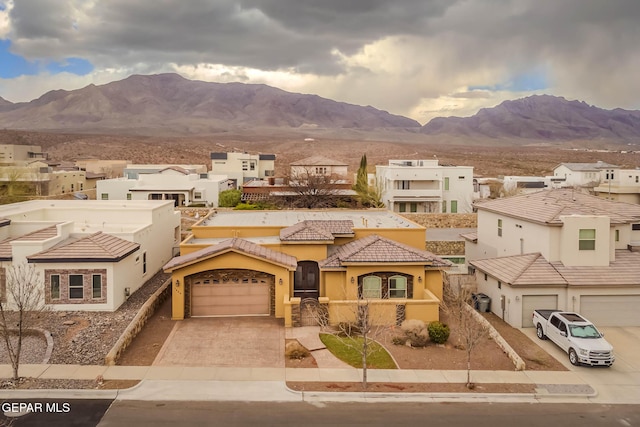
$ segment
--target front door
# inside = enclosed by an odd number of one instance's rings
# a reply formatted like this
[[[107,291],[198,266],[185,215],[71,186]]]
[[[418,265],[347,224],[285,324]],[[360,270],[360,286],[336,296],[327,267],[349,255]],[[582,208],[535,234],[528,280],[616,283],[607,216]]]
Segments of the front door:
[[[314,261],[299,261],[295,274],[294,281],[294,297],[309,298],[318,298],[319,294],[319,270],[318,263]]]

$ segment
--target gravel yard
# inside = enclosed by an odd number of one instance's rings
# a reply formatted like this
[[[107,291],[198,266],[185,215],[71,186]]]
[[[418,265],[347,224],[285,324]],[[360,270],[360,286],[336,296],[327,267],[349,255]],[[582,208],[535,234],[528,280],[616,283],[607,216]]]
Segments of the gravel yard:
[[[115,312],[73,312],[47,311],[40,314],[38,328],[50,331],[54,343],[53,350],[49,363],[58,364],[102,365],[107,354],[142,306],[155,291],[168,279],[169,275],[161,272],[156,274],[138,290]],[[46,347],[46,341],[38,336],[26,336],[20,363],[42,363]],[[4,345],[0,345],[0,363],[9,363],[8,356]]]

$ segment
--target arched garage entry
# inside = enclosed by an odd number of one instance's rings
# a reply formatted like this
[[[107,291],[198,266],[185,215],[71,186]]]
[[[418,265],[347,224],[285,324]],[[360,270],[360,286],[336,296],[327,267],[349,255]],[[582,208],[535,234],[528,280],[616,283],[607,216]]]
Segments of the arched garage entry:
[[[253,270],[239,269],[223,269],[221,270],[210,270],[190,275],[185,278],[186,287],[185,292],[185,317],[212,316],[248,316],[275,315],[275,275]]]

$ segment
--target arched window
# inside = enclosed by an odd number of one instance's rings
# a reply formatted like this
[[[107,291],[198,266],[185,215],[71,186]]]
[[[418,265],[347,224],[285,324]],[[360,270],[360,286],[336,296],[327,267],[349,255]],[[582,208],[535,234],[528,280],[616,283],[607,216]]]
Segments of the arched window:
[[[367,276],[363,278],[362,297],[366,299],[373,298],[381,298],[382,282],[381,278],[376,276]]]
[[[389,291],[389,298],[407,298],[407,281],[406,277],[398,275],[394,275],[388,279]]]

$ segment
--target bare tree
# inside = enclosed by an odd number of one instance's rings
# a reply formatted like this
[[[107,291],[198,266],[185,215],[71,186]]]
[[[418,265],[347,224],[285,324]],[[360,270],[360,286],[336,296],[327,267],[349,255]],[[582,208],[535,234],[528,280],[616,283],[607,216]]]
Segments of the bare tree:
[[[316,173],[308,168],[293,170],[288,177],[287,176],[290,189],[295,195],[292,201],[293,207],[310,208],[320,208],[335,207],[340,197],[340,177],[330,174],[331,175]]]
[[[337,318],[331,319],[323,309],[316,311],[317,319],[322,328],[322,332],[341,338],[341,342],[361,356],[362,374],[362,385],[365,390],[368,384],[367,374],[369,357],[377,351],[384,351],[383,346],[374,344],[394,323],[388,321],[383,314],[383,310],[376,310],[379,302],[388,301],[379,299],[367,298],[359,289],[357,299],[349,299],[345,288],[345,299],[341,305],[342,310],[338,309],[333,312]]]
[[[46,308],[43,295],[43,284],[40,273],[36,271],[34,266],[25,263],[8,267],[5,280],[6,288],[0,296],[0,334],[4,341],[13,370],[13,379],[16,380],[20,377],[18,373],[24,333],[34,326],[40,313]]]
[[[465,350],[467,357],[467,387],[471,389],[474,387],[470,377],[472,354],[473,350],[479,345],[488,339],[490,331],[485,322],[481,322],[480,315],[475,312],[471,304],[472,303],[471,292],[469,288],[454,289],[449,283],[445,283],[444,290],[444,295],[443,308],[449,315],[449,321],[456,334],[458,342],[458,346]]]

